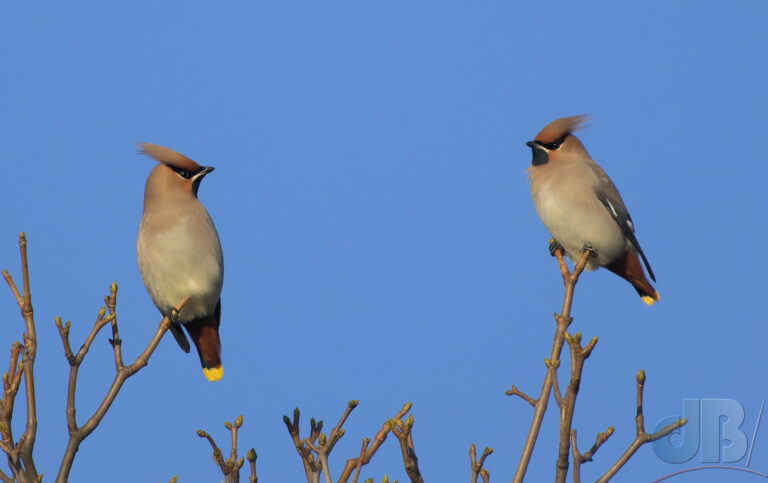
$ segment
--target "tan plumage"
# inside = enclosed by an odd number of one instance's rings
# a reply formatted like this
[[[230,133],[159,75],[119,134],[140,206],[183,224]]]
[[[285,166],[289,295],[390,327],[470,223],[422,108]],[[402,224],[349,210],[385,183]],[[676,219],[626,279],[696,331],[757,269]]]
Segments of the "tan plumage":
[[[566,256],[572,260],[578,259],[586,246],[590,246],[596,254],[586,264],[589,271],[603,266],[629,281],[641,296],[646,304],[650,305],[659,300],[658,294],[646,277],[640,261],[640,257],[654,282],[655,277],[634,233],[634,225],[616,187],[604,171],[591,158],[579,139],[572,132],[585,126],[586,116],[574,116],[555,120],[543,128],[533,141],[526,143],[532,149],[533,159],[529,171],[531,194],[539,216],[551,235],[564,248]]]
[[[204,374],[211,382],[220,379],[223,373],[220,356],[221,345],[218,333],[221,307],[220,297],[223,281],[223,259],[218,233],[208,213],[197,197],[200,181],[214,168],[201,166],[186,156],[164,147],[147,143],[139,143],[143,153],[153,157],[159,162],[152,170],[146,181],[143,214],[138,233],[137,250],[139,268],[146,288],[152,300],[164,316],[171,316],[171,309],[187,295],[192,296],[171,325],[171,331],[182,349],[188,353],[191,348],[180,326],[185,326],[198,352]]]

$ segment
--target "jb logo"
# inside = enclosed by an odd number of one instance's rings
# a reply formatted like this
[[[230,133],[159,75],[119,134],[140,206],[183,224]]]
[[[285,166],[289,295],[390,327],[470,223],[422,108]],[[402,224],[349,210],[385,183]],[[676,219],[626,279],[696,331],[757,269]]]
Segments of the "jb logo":
[[[706,465],[676,472],[663,478],[668,478],[674,475],[689,471],[717,467],[745,471],[763,476],[768,476],[745,467],[724,465],[722,463],[733,463],[747,457],[745,466],[749,465],[765,401],[760,409],[750,441],[742,426],[745,419],[745,412],[741,403],[732,399],[684,399],[682,418],[689,420],[686,425],[669,435],[653,442],[653,450],[660,459],[668,463],[677,464],[688,462],[700,452],[700,462]],[[665,417],[656,424],[654,432],[679,420],[679,415]]]

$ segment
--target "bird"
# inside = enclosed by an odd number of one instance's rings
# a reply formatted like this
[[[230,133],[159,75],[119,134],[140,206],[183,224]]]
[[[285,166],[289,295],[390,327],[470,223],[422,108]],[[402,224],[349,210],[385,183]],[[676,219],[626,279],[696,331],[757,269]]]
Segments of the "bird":
[[[137,143],[141,153],[154,158],[158,163],[151,171],[146,180],[143,211],[137,238],[137,256],[140,273],[148,294],[163,316],[171,319],[170,330],[182,350],[189,352],[191,347],[181,327],[185,328],[197,350],[205,377],[211,381],[221,380],[223,373],[219,332],[221,311],[221,294],[223,283],[223,256],[219,236],[211,217],[197,196],[201,180],[215,169],[209,166],[201,166],[191,159],[169,148],[149,143]],[[187,296],[191,297],[181,310],[176,313],[175,306]]]
[[[584,269],[591,270],[603,267],[625,279],[634,287],[645,304],[651,305],[659,300],[659,294],[646,277],[640,258],[651,279],[656,282],[655,276],[645,255],[635,235],[635,226],[616,187],[606,173],[591,157],[579,139],[572,133],[586,126],[587,116],[579,115],[557,119],[546,125],[527,146],[532,150],[532,162],[528,169],[531,195],[538,215],[553,238],[550,248],[552,254],[558,248],[562,248],[569,259],[575,262],[586,249],[592,252]]]

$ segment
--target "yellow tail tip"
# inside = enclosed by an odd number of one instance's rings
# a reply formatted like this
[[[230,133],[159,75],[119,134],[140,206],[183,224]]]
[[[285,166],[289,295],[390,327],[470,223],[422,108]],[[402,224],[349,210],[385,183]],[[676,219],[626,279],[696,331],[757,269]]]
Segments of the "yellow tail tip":
[[[641,296],[642,301],[647,305],[650,306],[654,304],[655,302],[659,301],[659,297],[658,292],[654,291],[655,292],[651,295],[645,295]]]
[[[209,381],[214,382],[222,379],[223,375],[223,368],[220,364],[219,366],[211,368],[203,368],[203,372],[205,376]]]

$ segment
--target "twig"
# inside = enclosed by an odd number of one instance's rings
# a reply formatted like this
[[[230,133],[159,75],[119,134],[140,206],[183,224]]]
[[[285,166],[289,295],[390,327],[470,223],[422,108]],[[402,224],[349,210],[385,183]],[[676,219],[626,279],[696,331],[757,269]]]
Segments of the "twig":
[[[486,446],[479,460],[476,459],[476,449],[474,444],[472,444],[469,449],[471,468],[471,483],[477,483],[478,476],[482,477],[484,483],[489,483],[489,474],[488,470],[484,469],[483,466],[486,457],[493,453],[493,449]]]
[[[224,471],[226,468],[222,454],[221,450],[216,444],[212,437],[208,433],[203,430],[197,430],[196,433],[199,437],[204,438],[208,441],[211,446],[213,450],[212,456],[217,465]]]
[[[342,427],[351,413],[358,405],[358,400],[350,400],[344,412],[340,418],[336,426],[332,429],[327,438],[325,434],[321,432],[322,426],[322,421],[316,424],[314,418],[310,422],[311,427],[310,436],[302,440],[299,434],[299,411],[297,407],[294,411],[294,418],[292,422],[287,416],[283,418],[297,451],[302,459],[308,482],[317,482],[321,472],[326,483],[332,483],[332,478],[328,460],[330,454],[339,439],[344,435],[345,431]],[[317,438],[317,444],[314,443]]]
[[[536,399],[534,399],[529,396],[521,391],[514,385],[513,385],[510,390],[506,391],[506,395],[511,396],[515,395],[522,398],[529,403],[532,407],[536,408]]]
[[[347,460],[345,466],[337,483],[346,483],[352,473],[358,465],[363,466],[369,463],[373,456],[386,439],[390,430],[390,420],[383,422],[381,429],[375,435],[370,445],[362,457],[352,458]],[[405,404],[392,420],[401,420],[410,410],[413,404],[409,402]]]
[[[249,483],[257,483],[258,479],[256,475],[256,463],[257,455],[254,448],[250,448],[247,454],[247,458],[250,464],[250,470]]]
[[[359,476],[360,470],[361,472],[363,458],[365,454],[369,443],[370,443],[370,439],[363,437],[361,450],[360,454],[357,459],[357,463],[355,465],[354,473],[352,479],[352,483],[357,483]]]
[[[57,483],[65,483],[68,479],[75,455],[82,441],[96,429],[110,407],[126,380],[147,365],[148,361],[162,338],[170,326],[170,321],[166,316],[162,319],[157,330],[147,346],[131,365],[125,367],[122,363],[121,341],[117,335],[116,307],[117,285],[113,282],[110,287],[110,295],[104,298],[110,315],[104,318],[105,312],[102,307],[94,327],[82,347],[74,357],[70,348],[69,339],[69,322],[62,326],[60,317],[55,320],[61,336],[64,348],[65,356],[70,363],[70,372],[67,399],[67,423],[70,436],[56,480]],[[98,408],[82,427],[77,426],[76,417],[75,396],[78,370],[94,338],[101,328],[111,321],[113,329],[113,338],[111,342],[115,352],[116,368],[116,373],[110,388]],[[180,311],[191,297],[187,296],[175,308]]]
[[[565,339],[564,335],[572,320],[570,313],[575,286],[592,252],[586,249],[575,265],[572,273],[568,271],[568,267],[563,257],[562,250],[558,249],[555,253],[561,272],[565,288],[563,302],[560,314],[555,316],[557,326],[550,358],[548,359],[549,363],[559,365],[559,359]],[[535,401],[533,417],[523,450],[513,479],[513,483],[520,483],[524,478],[538,435],[548,403],[550,393],[552,389],[554,371],[549,370],[549,364],[540,395]]]
[[[207,432],[200,430],[196,432],[198,436],[207,440],[213,449],[213,459],[224,475],[226,483],[239,483],[240,474],[240,470],[244,464],[244,457],[237,457],[237,433],[243,422],[243,416],[241,415],[235,419],[234,423],[225,422],[225,428],[231,431],[231,445],[230,457],[225,459],[222,454],[222,452],[213,439]],[[249,480],[253,483],[257,480],[255,473],[255,467],[256,455],[255,451],[252,447],[247,454],[248,459],[250,463],[251,473]]]
[[[682,419],[666,426],[655,433],[651,434],[646,433],[644,429],[643,402],[643,395],[644,385],[646,378],[644,371],[640,370],[636,376],[637,388],[636,432],[636,437],[625,452],[622,455],[597,482],[602,483],[609,481],[624,465],[629,460],[639,447],[646,443],[654,441],[667,435],[686,424],[687,420]]]
[[[573,479],[574,483],[580,483],[580,467],[583,463],[592,461],[594,454],[602,445],[614,433],[614,429],[611,425],[604,433],[598,433],[595,442],[591,448],[587,453],[583,454],[580,453],[577,446],[577,433],[575,429],[571,430],[571,443],[574,463],[573,466]]]
[[[15,343],[12,352],[13,367],[3,377],[4,390],[0,412],[3,427],[0,428],[2,448],[6,455],[13,475],[9,478],[24,482],[37,482],[39,478],[33,457],[37,426],[35,389],[34,384],[34,365],[36,357],[37,342],[32,303],[26,237],[22,231],[19,238],[23,285],[21,293],[9,273],[3,269],[2,274],[13,294],[20,309],[26,331],[23,335],[24,345]],[[15,448],[10,425],[15,399],[19,388],[22,372],[24,377],[26,400],[26,427]],[[13,355],[14,347],[21,357],[21,364],[17,371],[15,366],[18,355]]]
[[[569,346],[571,357],[571,374],[566,393],[560,404],[560,439],[558,455],[556,466],[556,483],[564,483],[566,478],[569,465],[569,454],[572,423],[576,400],[579,391],[584,362],[591,354],[599,338],[595,337],[585,346],[581,347],[581,333],[577,333],[572,336],[566,331],[565,338]]]
[[[412,483],[425,483],[418,467],[418,459],[416,455],[412,437],[412,430],[414,422],[413,415],[409,415],[405,422],[399,419],[390,420],[390,430],[397,438],[400,444],[402,456],[406,472]]]
[[[298,407],[294,409],[292,421],[287,415],[283,415],[283,420],[293,441],[294,446],[302,461],[308,483],[314,483],[319,481],[319,475],[320,467],[310,449],[301,439],[299,430],[300,412]],[[323,426],[323,422],[316,423],[315,419],[311,417],[310,424],[310,442],[314,442],[321,432]]]

